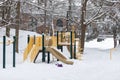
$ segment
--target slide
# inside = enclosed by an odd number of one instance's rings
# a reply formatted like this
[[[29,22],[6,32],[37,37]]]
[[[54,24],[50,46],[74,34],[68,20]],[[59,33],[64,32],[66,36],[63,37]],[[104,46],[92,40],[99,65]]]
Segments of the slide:
[[[37,56],[40,50],[41,50],[43,49],[39,46],[35,45],[34,44],[32,50],[31,48],[30,57],[30,62],[33,62]]]
[[[42,37],[40,36],[41,37],[36,37],[35,42],[34,44],[34,37],[30,37],[30,40],[28,44],[26,49],[25,50],[24,55],[23,59],[24,58],[23,60],[25,61],[28,57],[29,54],[30,56],[30,61],[33,62],[36,57],[41,49],[42,43],[39,43],[42,41]]]
[[[25,61],[27,59],[28,55],[32,48],[34,43],[34,37],[30,37],[30,40],[23,54],[23,60]]]
[[[49,51],[51,54],[64,63],[69,64],[73,64],[73,62],[68,60],[67,59],[63,54],[62,56],[62,52],[57,49],[53,47],[48,47],[47,46],[46,51]]]

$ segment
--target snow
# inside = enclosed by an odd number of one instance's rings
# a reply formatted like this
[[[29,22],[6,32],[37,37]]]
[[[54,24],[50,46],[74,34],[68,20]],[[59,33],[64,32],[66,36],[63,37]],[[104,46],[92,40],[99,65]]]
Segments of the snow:
[[[37,63],[23,62],[23,60],[22,58],[24,50],[27,44],[27,35],[40,35],[34,32],[22,31],[20,31],[20,37],[19,35],[20,41],[20,46],[19,44],[20,50],[19,48],[19,53],[16,53],[16,66],[14,69],[12,66],[12,44],[6,46],[7,50],[6,51],[7,60],[6,63],[6,67],[4,70],[2,67],[2,52],[3,46],[4,45],[0,44],[0,80],[120,80],[120,58],[120,46],[118,45],[116,49],[112,51],[112,58],[110,61],[110,49],[114,48],[113,47],[113,40],[112,38],[108,38],[101,42],[97,42],[97,40],[96,39],[92,41],[88,42],[85,43],[85,51],[83,55],[82,56],[82,60],[76,60],[72,59],[72,61],[75,63],[72,65],[68,65],[63,63],[59,61],[51,61],[50,64],[45,63],[41,62]],[[4,35],[5,29],[1,29],[0,34],[0,41],[1,43],[3,39],[2,36]],[[63,52],[66,57],[69,57],[69,54],[65,46],[64,48],[64,52]],[[11,38],[10,36],[11,40],[13,35],[14,37],[14,30],[11,30]],[[56,67],[58,66],[54,65],[58,63],[63,65],[63,67]]]
[[[106,39],[102,42],[97,42],[97,39],[94,40],[89,42],[90,43],[85,43],[85,46],[89,48],[93,48],[104,49],[109,49],[114,47],[114,43],[112,39],[113,38],[108,38]]]

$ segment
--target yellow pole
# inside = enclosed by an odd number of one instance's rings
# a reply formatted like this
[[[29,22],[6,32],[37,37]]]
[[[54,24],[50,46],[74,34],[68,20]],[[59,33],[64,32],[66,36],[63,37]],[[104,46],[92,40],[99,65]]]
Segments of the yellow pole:
[[[110,49],[110,60],[112,60],[112,49]]]
[[[111,50],[110,48],[110,60],[112,60],[112,51],[116,50],[114,49],[116,48],[112,48]]]

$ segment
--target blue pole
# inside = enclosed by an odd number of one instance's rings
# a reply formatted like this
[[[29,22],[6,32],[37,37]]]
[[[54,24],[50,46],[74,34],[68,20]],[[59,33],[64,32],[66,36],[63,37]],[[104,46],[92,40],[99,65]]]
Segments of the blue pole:
[[[7,37],[3,36],[3,68],[7,67],[6,66],[6,38]]]

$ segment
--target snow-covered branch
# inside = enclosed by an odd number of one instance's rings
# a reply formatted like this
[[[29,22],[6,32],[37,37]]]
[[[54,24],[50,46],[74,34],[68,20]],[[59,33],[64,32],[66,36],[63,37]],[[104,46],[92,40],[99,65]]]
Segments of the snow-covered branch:
[[[5,2],[0,2],[0,6],[4,4],[7,0],[3,1]]]
[[[11,23],[1,26],[0,27],[6,27],[12,24]]]
[[[95,20],[100,18],[107,13],[105,12],[103,13],[102,13],[99,15],[91,19],[87,22],[84,24],[88,25]]]
[[[102,7],[100,7],[97,13],[85,23],[88,24],[92,21],[100,14],[100,9],[101,11]]]
[[[34,6],[43,10],[48,10],[32,2],[25,1],[25,3],[29,4],[30,5]]]

